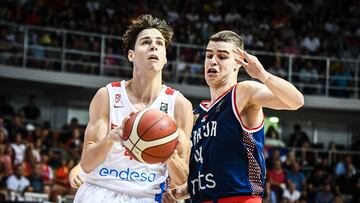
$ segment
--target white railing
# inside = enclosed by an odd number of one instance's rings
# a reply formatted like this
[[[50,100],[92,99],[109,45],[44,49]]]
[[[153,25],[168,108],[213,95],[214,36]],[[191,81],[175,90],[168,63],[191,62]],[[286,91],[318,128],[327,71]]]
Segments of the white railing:
[[[22,25],[5,22],[0,22],[0,27],[5,33],[0,40],[0,64],[12,65],[27,68],[34,68],[55,71],[82,73],[86,74],[131,77],[132,71],[131,65],[121,53],[122,44],[121,37],[109,35],[50,28]],[[254,53],[269,71],[292,82],[305,94],[326,96],[347,97],[359,99],[359,59],[350,59],[302,55],[298,55],[250,50],[250,53]],[[168,82],[181,83],[196,85],[205,85],[202,68],[204,56],[204,46],[185,44],[173,43],[168,52],[168,63],[164,71],[164,80]],[[239,79],[250,78],[243,69],[239,75]]]

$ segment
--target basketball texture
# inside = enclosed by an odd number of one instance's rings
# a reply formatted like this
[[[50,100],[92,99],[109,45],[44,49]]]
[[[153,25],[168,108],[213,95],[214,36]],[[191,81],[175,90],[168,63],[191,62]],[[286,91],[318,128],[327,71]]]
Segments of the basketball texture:
[[[146,109],[131,115],[129,120],[125,121],[123,132],[123,143],[126,149],[129,153],[131,157],[140,162],[144,163],[153,164],[163,162],[167,160],[171,155],[175,149],[178,143],[178,138],[177,127],[175,121],[169,116],[165,113],[161,111],[154,109]]]

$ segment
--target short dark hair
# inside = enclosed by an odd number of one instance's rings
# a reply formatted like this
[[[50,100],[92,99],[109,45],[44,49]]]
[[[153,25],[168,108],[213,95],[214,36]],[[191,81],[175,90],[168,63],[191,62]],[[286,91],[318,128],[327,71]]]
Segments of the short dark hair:
[[[151,29],[153,28],[159,30],[163,36],[165,40],[165,44],[166,48],[170,45],[171,41],[171,39],[174,33],[172,28],[167,21],[154,17],[148,14],[145,14],[140,16],[133,20],[123,36],[123,51],[125,56],[130,49],[134,49],[137,37],[140,32],[146,29]]]
[[[219,41],[232,43],[233,44],[237,47],[241,48],[242,50],[244,49],[244,45],[243,40],[239,35],[232,31],[226,30],[224,30],[212,35],[209,39],[209,41],[219,42]]]

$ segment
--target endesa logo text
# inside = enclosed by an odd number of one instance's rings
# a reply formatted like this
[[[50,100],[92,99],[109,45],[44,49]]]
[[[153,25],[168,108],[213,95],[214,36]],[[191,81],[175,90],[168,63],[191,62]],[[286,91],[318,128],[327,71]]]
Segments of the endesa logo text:
[[[99,175],[102,176],[113,176],[118,178],[122,180],[138,181],[145,182],[152,182],[155,180],[156,174],[151,172],[150,173],[135,171],[133,171],[128,168],[124,170],[123,169],[119,170],[113,169],[103,168],[99,171]]]

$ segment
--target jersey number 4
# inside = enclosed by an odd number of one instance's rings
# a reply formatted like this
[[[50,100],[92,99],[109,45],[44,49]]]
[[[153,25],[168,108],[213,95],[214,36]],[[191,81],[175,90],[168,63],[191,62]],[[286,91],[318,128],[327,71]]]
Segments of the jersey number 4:
[[[203,163],[202,150],[202,146],[199,147],[199,148],[195,150],[194,159],[195,157],[196,162],[198,162]]]

